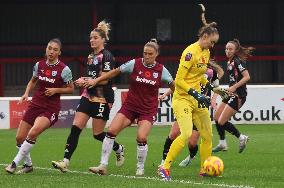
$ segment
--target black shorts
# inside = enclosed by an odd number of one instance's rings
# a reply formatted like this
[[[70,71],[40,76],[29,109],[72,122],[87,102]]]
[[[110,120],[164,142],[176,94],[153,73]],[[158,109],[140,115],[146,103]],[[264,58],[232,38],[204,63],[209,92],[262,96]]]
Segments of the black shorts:
[[[93,118],[100,119],[102,119],[106,121],[109,119],[110,109],[108,103],[104,103],[94,102],[89,101],[88,98],[84,97],[82,97],[78,106],[77,107],[76,111],[84,113]]]
[[[246,100],[246,97],[243,97],[241,98],[237,96],[231,96],[230,98],[222,100],[222,102],[226,103],[227,104],[235,110],[237,111],[242,107]]]

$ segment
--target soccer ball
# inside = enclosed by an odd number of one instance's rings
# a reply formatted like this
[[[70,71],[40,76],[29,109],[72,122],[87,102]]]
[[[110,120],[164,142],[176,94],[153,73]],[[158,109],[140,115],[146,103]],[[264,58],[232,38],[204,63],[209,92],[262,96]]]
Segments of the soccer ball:
[[[211,157],[208,157],[205,161],[203,165],[203,169],[208,176],[219,176],[223,173],[224,169],[224,164],[222,160],[218,157],[214,156],[209,156]]]

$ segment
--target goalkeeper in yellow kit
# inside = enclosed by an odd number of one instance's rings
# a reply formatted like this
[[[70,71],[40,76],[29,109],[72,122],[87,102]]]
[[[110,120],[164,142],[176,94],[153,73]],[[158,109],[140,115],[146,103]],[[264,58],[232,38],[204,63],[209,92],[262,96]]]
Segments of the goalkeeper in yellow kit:
[[[209,48],[213,47],[219,38],[218,30],[216,28],[217,23],[214,22],[206,24],[199,30],[198,37],[199,37],[198,41],[190,45],[184,50],[180,59],[180,62],[175,81],[176,87],[173,96],[172,105],[180,130],[181,134],[176,138],[172,144],[165,160],[164,165],[159,168],[158,172],[161,177],[167,181],[171,180],[170,173],[170,169],[171,165],[177,156],[188,142],[188,140],[192,133],[192,129],[193,123],[197,128],[201,137],[200,149],[201,167],[200,175],[204,175],[202,168],[205,159],[211,156],[212,146],[212,125],[208,109],[207,107],[210,105],[210,101],[205,95],[201,94],[201,89],[200,84],[207,87],[207,89],[212,90],[213,88],[204,76],[207,69],[207,64],[209,63],[210,53]],[[215,91],[218,93],[219,90]]]

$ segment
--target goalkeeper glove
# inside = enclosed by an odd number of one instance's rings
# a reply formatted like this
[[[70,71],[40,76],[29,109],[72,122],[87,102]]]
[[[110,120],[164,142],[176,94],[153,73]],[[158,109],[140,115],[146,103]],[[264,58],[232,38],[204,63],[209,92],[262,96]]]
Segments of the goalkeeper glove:
[[[234,95],[226,89],[218,87],[214,87],[214,85],[208,82],[205,87],[209,93],[212,89],[213,92],[219,95],[221,95],[219,96],[223,99],[227,99],[231,96]]]
[[[188,92],[188,94],[194,97],[198,102],[198,107],[207,108],[209,107],[210,103],[210,98],[205,96],[205,95],[202,94],[191,88],[190,88]]]

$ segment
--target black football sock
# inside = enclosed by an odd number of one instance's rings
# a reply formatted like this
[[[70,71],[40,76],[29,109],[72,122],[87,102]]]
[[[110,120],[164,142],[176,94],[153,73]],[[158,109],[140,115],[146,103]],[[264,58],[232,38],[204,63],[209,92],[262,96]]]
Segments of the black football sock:
[[[71,131],[68,137],[65,149],[64,158],[68,159],[70,160],[74,151],[75,151],[78,144],[80,134],[82,130],[76,126],[74,124],[71,129]]]
[[[230,122],[226,122],[223,126],[224,126],[224,129],[230,133],[238,138],[240,137],[240,133],[238,129]]]
[[[225,130],[223,126],[218,124],[217,120],[216,122],[215,120],[216,126],[216,128],[220,138],[220,140],[225,140]]]
[[[198,145],[197,145],[193,147],[189,147],[190,157],[190,158],[194,158],[196,155],[198,151]]]
[[[167,156],[167,154],[169,151],[171,145],[173,141],[174,140],[172,140],[168,137],[167,137],[164,144],[163,156],[163,160],[165,160]]]
[[[96,140],[103,142],[104,139],[106,135],[106,132],[103,132],[97,135],[93,135]],[[115,141],[114,140],[113,151],[117,151],[119,148],[119,144]]]

